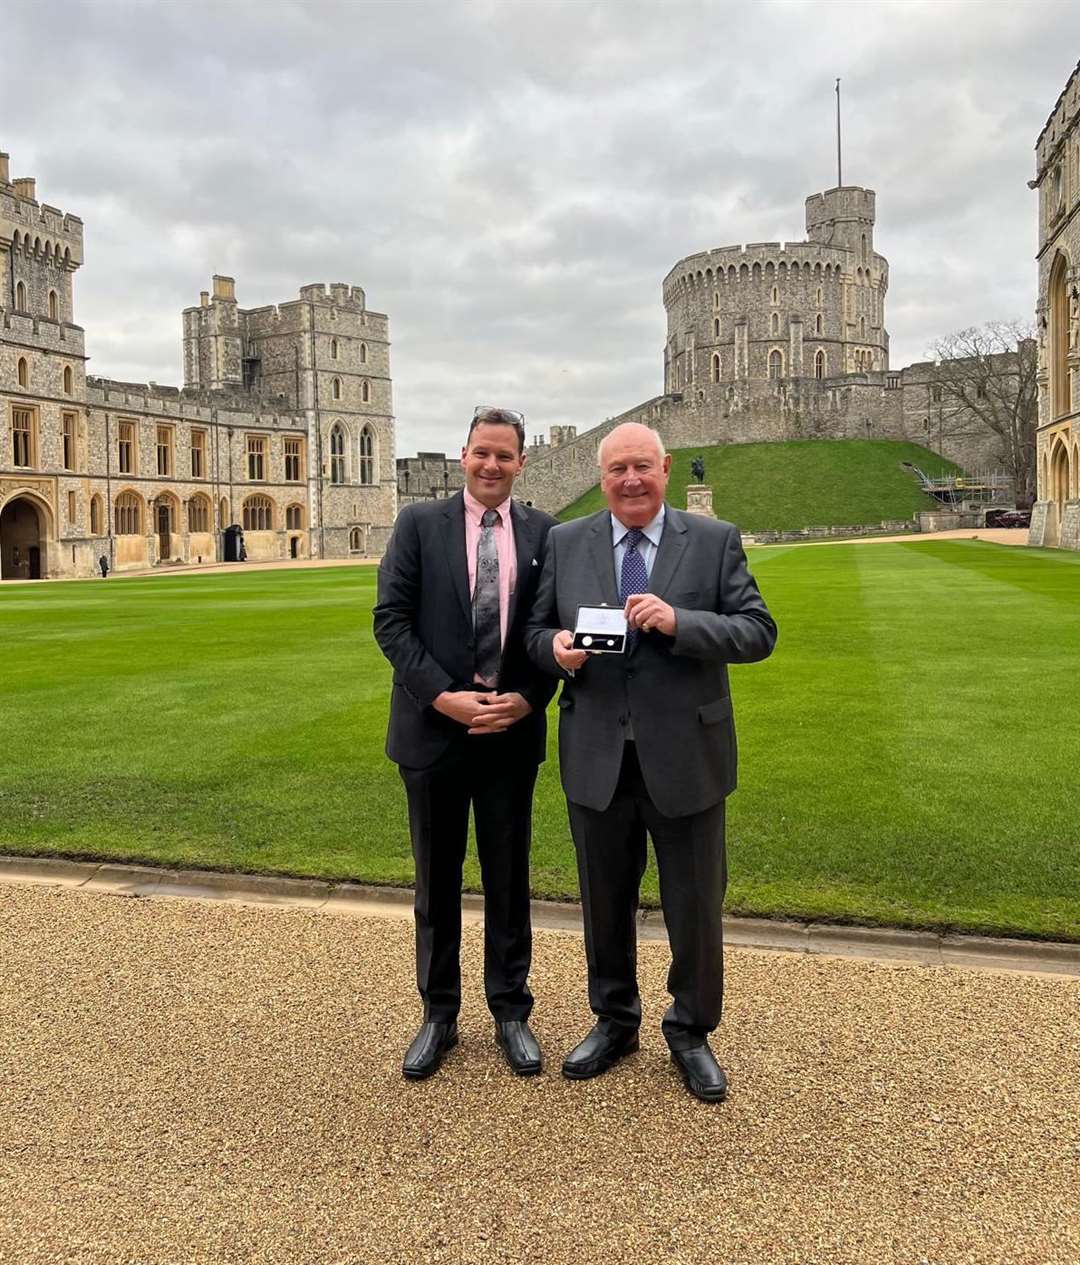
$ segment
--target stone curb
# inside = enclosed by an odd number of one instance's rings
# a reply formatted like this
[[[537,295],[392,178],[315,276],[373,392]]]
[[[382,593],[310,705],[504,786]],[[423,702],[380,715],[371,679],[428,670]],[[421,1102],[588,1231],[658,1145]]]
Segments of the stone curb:
[[[311,909],[345,915],[407,917],[412,909],[412,888],[209,871],[161,869],[149,866],[0,855],[0,882],[55,886],[130,897],[196,899]],[[724,921],[725,942],[731,947],[945,966],[1080,976],[1080,944],[999,938],[884,927],[867,927],[726,915]],[[582,928],[579,904],[538,900],[531,903],[535,928],[580,934]],[[644,909],[638,915],[639,937],[646,940],[667,939],[661,911]],[[472,924],[483,919],[483,896],[465,893],[462,902],[464,919]]]

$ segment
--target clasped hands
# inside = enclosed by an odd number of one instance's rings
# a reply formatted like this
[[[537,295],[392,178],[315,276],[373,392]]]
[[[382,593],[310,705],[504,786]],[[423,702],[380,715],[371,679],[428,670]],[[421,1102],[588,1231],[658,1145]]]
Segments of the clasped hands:
[[[488,734],[504,731],[531,712],[533,706],[518,692],[496,693],[467,690],[463,691],[444,691],[433,700],[432,706],[442,714],[467,727],[469,734]]]
[[[629,628],[646,632],[657,631],[672,637],[676,635],[677,620],[674,608],[654,594],[643,593],[630,596],[626,601],[624,612]],[[590,652],[572,649],[573,633],[565,629],[554,633],[552,648],[557,665],[565,670],[575,670],[586,662]]]

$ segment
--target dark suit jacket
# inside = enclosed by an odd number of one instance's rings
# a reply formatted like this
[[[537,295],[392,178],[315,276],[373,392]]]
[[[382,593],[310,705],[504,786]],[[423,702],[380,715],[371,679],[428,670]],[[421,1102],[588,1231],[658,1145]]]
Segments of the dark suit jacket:
[[[549,534],[546,561],[526,634],[526,648],[536,664],[566,681],[560,697],[560,763],[563,788],[569,800],[600,811],[609,807],[618,780],[628,722],[632,723],[643,778],[654,805],[666,817],[702,812],[728,794],[736,785],[736,744],[726,664],[764,660],[775,645],[776,627],[748,569],[738,530],[731,524],[668,507],[648,589],[676,608],[677,630],[674,638],[655,632],[640,634],[628,655],[595,655],[570,678],[557,665],[551,650],[552,630],[574,628],[579,605],[619,605],[609,510],[557,526]]]
[[[467,741],[466,728],[431,708],[432,701],[445,690],[474,690],[474,636],[466,554],[464,498],[461,492],[448,499],[407,505],[400,513],[379,570],[377,603],[374,609],[374,635],[393,668],[393,687],[386,750],[391,760],[407,768],[428,768],[447,753],[453,743]],[[556,520],[544,512],[511,502],[517,572],[498,684],[499,692],[519,691],[532,705],[534,711],[492,741],[511,744],[524,760],[543,761],[546,741],[545,709],[557,684],[530,662],[522,642],[523,622],[535,595],[547,533]]]

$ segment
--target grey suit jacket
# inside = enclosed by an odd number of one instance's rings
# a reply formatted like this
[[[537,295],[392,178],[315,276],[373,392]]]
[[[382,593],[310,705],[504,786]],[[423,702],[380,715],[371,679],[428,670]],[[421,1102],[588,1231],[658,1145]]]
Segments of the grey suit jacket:
[[[659,813],[673,817],[702,812],[732,791],[736,784],[736,748],[727,664],[757,662],[772,653],[777,630],[747,566],[738,529],[732,524],[667,507],[663,531],[648,588],[675,608],[678,629],[674,638],[655,632],[639,634],[629,655],[595,655],[571,678],[557,666],[551,649],[554,631],[574,628],[579,605],[619,604],[609,510],[556,526],[548,534],[546,559],[525,633],[526,649],[536,665],[565,681],[560,698],[559,754],[563,788],[570,801],[601,811],[610,805],[618,780],[628,723],[632,726],[645,786]]]

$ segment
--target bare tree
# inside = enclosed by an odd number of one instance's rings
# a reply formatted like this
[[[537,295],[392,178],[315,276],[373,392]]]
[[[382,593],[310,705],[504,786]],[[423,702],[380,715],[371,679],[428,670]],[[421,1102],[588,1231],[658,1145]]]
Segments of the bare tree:
[[[934,361],[929,387],[933,403],[940,406],[939,414],[943,435],[956,436],[991,432],[1000,437],[1005,470],[1013,480],[1018,505],[1029,505],[1034,498],[1037,413],[1037,391],[1038,353],[1034,327],[1021,321],[993,322],[959,331],[934,342],[930,353]]]

